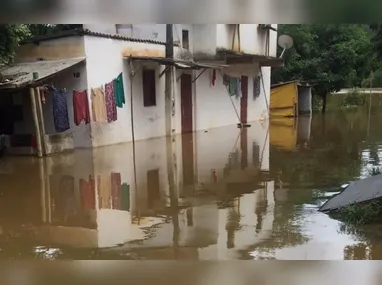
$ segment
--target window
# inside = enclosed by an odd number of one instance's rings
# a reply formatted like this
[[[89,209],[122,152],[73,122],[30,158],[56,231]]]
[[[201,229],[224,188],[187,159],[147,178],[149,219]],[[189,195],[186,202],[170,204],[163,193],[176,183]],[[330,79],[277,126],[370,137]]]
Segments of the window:
[[[116,24],[116,33],[123,36],[131,37],[133,36],[132,33],[133,25],[131,24]]]
[[[142,74],[143,92],[144,102],[143,102],[145,107],[156,106],[156,86],[155,81],[156,83],[155,76],[155,70],[151,69],[143,69]]]
[[[189,31],[187,30],[182,30],[182,47],[185,49],[189,49]]]

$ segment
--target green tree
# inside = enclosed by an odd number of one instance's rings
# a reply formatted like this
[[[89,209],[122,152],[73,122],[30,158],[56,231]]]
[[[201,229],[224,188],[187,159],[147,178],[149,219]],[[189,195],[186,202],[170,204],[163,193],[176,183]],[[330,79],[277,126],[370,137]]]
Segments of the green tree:
[[[82,28],[82,24],[28,24],[28,26],[32,35],[35,36],[47,35],[52,34],[63,31],[76,29],[78,28]]]
[[[18,46],[20,41],[29,36],[30,36],[30,32],[27,25],[21,24],[1,24],[0,27],[0,65],[5,65],[10,64],[13,60],[15,53],[15,51]]]
[[[294,40],[294,46],[285,53],[285,67],[276,69],[272,73],[272,83],[283,82],[293,80],[305,81],[313,86],[313,93],[322,97],[323,101],[322,113],[326,111],[326,101],[327,95],[342,88],[347,87],[360,86],[363,80],[370,75],[373,51],[370,31],[364,25],[356,24],[312,24],[310,25],[301,24],[297,25],[279,25],[279,34],[286,34],[291,36]]]

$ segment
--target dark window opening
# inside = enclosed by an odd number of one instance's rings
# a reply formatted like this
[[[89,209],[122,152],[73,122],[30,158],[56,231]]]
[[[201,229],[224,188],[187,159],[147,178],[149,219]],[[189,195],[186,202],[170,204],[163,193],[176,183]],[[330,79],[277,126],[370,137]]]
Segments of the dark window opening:
[[[149,69],[144,69],[142,72],[143,91],[144,101],[144,105],[145,107],[156,106],[156,97],[155,70]]]
[[[182,30],[182,47],[185,49],[189,49],[189,31],[187,30]]]

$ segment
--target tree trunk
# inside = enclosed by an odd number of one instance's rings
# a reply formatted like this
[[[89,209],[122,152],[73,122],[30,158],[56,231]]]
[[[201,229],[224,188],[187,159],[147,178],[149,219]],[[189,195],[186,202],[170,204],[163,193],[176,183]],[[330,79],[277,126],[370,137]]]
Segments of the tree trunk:
[[[324,114],[326,111],[327,98],[327,94],[324,94],[322,97],[323,100],[322,103],[323,101],[322,106],[322,113]]]

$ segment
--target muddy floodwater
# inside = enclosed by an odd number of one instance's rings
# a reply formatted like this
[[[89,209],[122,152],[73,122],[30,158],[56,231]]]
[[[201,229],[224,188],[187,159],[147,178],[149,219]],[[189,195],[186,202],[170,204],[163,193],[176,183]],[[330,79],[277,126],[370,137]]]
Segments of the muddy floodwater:
[[[318,207],[339,190],[341,185],[369,174],[369,168],[382,164],[382,113],[375,109],[369,116],[367,107],[295,119],[282,119],[252,123],[250,128],[240,130],[236,126],[220,128],[177,137],[172,142],[165,138],[156,139],[89,150],[85,149],[44,159],[25,157],[6,157],[0,160],[0,259],[77,259],[216,260],[257,260],[264,259],[305,260],[382,259],[382,226],[351,228],[317,211]]]

